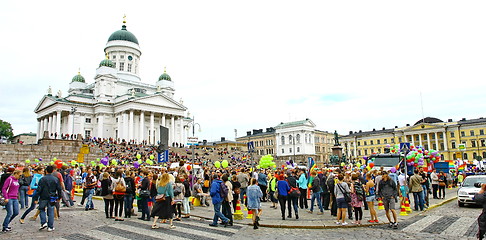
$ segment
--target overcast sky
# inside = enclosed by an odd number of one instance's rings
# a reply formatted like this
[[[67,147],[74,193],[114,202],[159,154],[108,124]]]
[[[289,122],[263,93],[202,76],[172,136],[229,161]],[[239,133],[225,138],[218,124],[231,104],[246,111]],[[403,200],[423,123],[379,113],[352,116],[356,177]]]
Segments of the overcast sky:
[[[14,134],[36,131],[36,116],[33,111],[50,85],[55,93],[60,89],[65,97],[72,78],[80,69],[88,83],[92,83],[98,63],[104,58],[103,50],[110,34],[122,27],[123,15],[127,14],[127,29],[137,36],[142,51],[140,73],[143,83],[155,84],[165,65],[175,85],[177,101],[181,98],[202,128],[200,139],[217,140],[221,137],[234,139],[236,129],[239,136],[244,136],[248,130],[272,127],[284,122],[309,118],[317,125],[316,129],[344,134],[353,131],[399,127],[414,123],[424,116],[436,117],[445,121],[483,117],[486,103],[485,85],[486,47],[486,1],[260,1],[155,1],[152,5],[144,1],[76,1],[4,1],[0,10],[2,56],[0,60],[0,118],[13,124]],[[423,116],[420,97],[421,93],[423,105]]]

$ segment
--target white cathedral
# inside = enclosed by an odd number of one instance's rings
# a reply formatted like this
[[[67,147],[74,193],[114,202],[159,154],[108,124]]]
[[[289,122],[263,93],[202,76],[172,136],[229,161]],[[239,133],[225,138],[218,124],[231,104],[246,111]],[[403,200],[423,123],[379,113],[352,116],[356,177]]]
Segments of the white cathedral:
[[[83,137],[110,138],[120,140],[140,142],[146,141],[150,144],[157,144],[160,140],[160,126],[168,128],[168,144],[185,143],[189,132],[188,124],[193,120],[188,117],[187,108],[181,103],[173,99],[175,90],[172,80],[165,70],[154,85],[143,83],[139,76],[139,69],[141,52],[137,37],[126,29],[126,21],[123,21],[122,29],[114,32],[109,38],[104,51],[107,57],[99,63],[93,83],[87,83],[81,73],[73,77],[66,97],[62,97],[60,92],[55,96],[49,86],[48,94],[43,97],[35,109],[37,116],[37,140],[44,138],[59,138],[67,134],[76,136],[80,133]]]

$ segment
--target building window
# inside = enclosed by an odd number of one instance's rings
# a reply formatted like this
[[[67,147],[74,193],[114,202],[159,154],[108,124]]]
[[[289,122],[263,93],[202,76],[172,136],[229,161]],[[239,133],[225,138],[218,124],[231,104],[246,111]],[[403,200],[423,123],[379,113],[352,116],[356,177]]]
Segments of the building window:
[[[391,140],[392,145],[394,142],[395,144],[395,139],[393,137]]]
[[[445,150],[444,145],[444,143],[440,143],[440,144],[441,149],[439,150]]]
[[[358,141],[357,144],[357,146],[360,146],[360,141]]]
[[[114,68],[116,69],[116,62],[112,63],[114,64]]]
[[[116,55],[114,55],[113,54],[112,59],[116,59]]]
[[[431,139],[435,139],[435,134],[432,134]]]
[[[466,153],[463,154],[463,159],[466,160],[468,159],[468,154]]]
[[[419,136],[417,134],[415,137],[415,141],[419,142]]]
[[[457,142],[453,141],[451,142],[451,146],[453,149],[456,148],[456,143]]]
[[[91,123],[91,118],[86,118],[85,121],[85,123]]]
[[[90,138],[91,134],[90,136],[91,132],[90,130],[85,130],[85,138]]]
[[[116,118],[116,122],[118,123],[118,118]]]
[[[297,152],[300,152],[300,147],[297,147]]]
[[[292,148],[289,148],[289,153],[292,153]]]
[[[476,159],[477,157],[477,153],[475,151],[473,154],[473,159]]]
[[[463,131],[461,131],[461,137],[465,137],[465,132]]]
[[[438,134],[438,135],[441,140],[443,138],[443,134],[441,133]]]
[[[283,135],[281,138],[281,144],[284,145],[285,145],[285,138]],[[282,148],[282,150],[283,150],[283,149]]]
[[[384,139],[384,144],[387,144],[387,139]],[[400,140],[401,142],[401,137]]]
[[[475,148],[476,146],[476,141],[475,140],[471,140],[471,147]]]
[[[365,140],[364,143],[365,147],[367,144],[367,142]]]
[[[130,72],[131,72],[132,64],[128,63],[127,66],[127,71]]]
[[[450,137],[453,138],[455,137],[455,133],[454,132],[450,132]]]
[[[428,138],[428,134],[424,135],[424,140],[427,140]]]
[[[380,144],[380,140],[377,140],[377,144]]]
[[[486,147],[486,143],[485,139],[481,139],[480,142],[481,140],[481,147]]]
[[[486,158],[486,152],[483,152],[482,156],[483,154],[483,158]]]
[[[474,134],[474,130],[470,130],[470,136],[476,136]]]
[[[284,154],[284,149],[282,147],[282,154]]]
[[[373,140],[370,140],[370,145],[373,145]]]
[[[124,63],[120,63],[119,69],[120,71],[124,71]]]
[[[365,148],[364,153],[366,155],[368,155],[368,152]]]
[[[120,59],[124,59],[124,55],[122,55],[121,54]]]
[[[484,130],[482,129],[479,130],[479,135],[484,135]]]
[[[299,145],[300,143],[300,134],[297,134],[296,136],[296,140]]]

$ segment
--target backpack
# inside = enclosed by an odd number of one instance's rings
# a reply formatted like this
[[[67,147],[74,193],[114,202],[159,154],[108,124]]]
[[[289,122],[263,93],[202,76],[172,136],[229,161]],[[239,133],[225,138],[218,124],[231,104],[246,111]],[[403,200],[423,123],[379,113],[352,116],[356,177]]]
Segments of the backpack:
[[[174,197],[180,195],[182,192],[182,190],[180,186],[175,185],[173,193],[174,195]]]
[[[115,187],[115,192],[123,193],[126,192],[126,188],[122,183],[122,181],[123,180],[119,179]]]
[[[126,192],[130,193],[133,192],[133,188],[131,180],[126,181],[128,180],[125,181],[126,185]]]
[[[220,191],[221,192],[219,192],[222,199],[225,199],[228,195],[228,187],[223,183],[225,182],[221,182]]]
[[[355,192],[357,196],[358,201],[363,201],[364,199],[364,191],[363,187],[359,181],[358,181],[354,183],[354,186]]]

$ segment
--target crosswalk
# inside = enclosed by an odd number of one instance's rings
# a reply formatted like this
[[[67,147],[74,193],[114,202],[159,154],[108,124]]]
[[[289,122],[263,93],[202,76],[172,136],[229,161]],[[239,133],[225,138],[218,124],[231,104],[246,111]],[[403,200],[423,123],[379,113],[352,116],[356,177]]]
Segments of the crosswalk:
[[[450,216],[430,215],[425,216],[418,216],[400,224],[401,231],[411,233],[425,233],[438,234],[444,236],[469,237],[474,237],[477,232],[478,227],[477,223],[477,219],[469,216],[461,217]]]
[[[212,221],[204,220],[194,219],[185,219],[181,222],[174,222],[175,229],[169,229],[169,225],[158,223],[160,227],[159,229],[151,229],[152,220],[150,222],[128,219],[122,222],[116,222],[112,224],[101,226],[81,233],[77,233],[65,236],[59,239],[67,240],[110,239],[115,240],[138,239],[148,239],[146,240],[165,239],[181,240],[190,239],[229,239],[243,227],[241,226],[229,226],[225,228],[223,226],[217,227],[211,227],[208,225]]]

